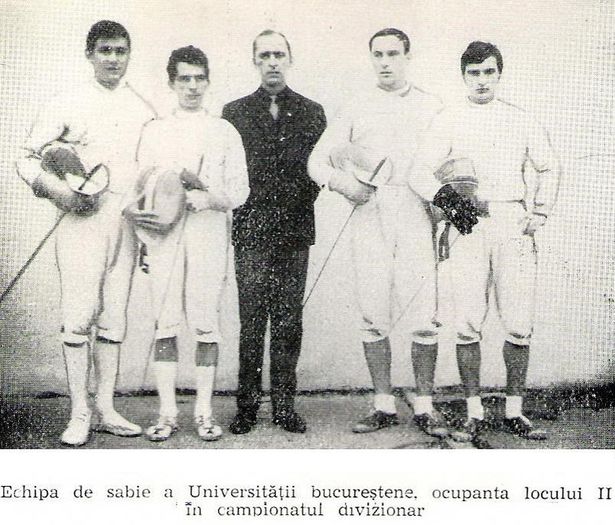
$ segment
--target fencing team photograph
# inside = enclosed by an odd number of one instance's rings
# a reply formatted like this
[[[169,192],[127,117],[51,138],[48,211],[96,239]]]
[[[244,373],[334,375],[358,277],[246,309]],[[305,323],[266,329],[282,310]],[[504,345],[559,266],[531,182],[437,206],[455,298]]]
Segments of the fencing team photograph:
[[[18,205],[22,217],[38,217],[27,234],[20,223],[4,223],[2,295],[2,375],[3,447],[184,448],[230,447],[353,448],[612,448],[614,319],[613,236],[613,184],[605,181],[602,195],[585,194],[575,183],[595,187],[609,171],[606,119],[579,95],[579,119],[598,131],[599,155],[592,144],[573,149],[565,111],[536,110],[536,97],[558,104],[577,92],[541,78],[540,67],[545,63],[545,78],[567,62],[545,48],[526,62],[529,44],[512,52],[507,30],[484,32],[478,15],[439,49],[436,34],[428,57],[421,58],[428,28],[416,40],[407,14],[388,12],[380,26],[361,10],[362,26],[336,37],[355,40],[340,52],[318,33],[327,30],[325,16],[313,19],[323,27],[298,31],[274,10],[239,26],[204,18],[201,29],[219,28],[213,59],[206,43],[159,18],[152,42],[132,30],[129,15],[98,17],[84,12],[69,46],[79,52],[61,54],[68,76],[28,90],[28,114],[15,113],[26,126],[10,146],[3,168],[3,214]],[[593,201],[606,218],[597,231],[568,205]],[[40,22],[27,37],[38,50],[63,38],[44,34]],[[243,58],[243,69],[225,70],[224,54],[229,47]],[[243,83],[230,92],[222,87],[240,76]],[[596,101],[605,94],[587,79]],[[19,196],[13,205],[6,192],[15,187]],[[13,34],[1,36],[9,52]],[[602,418],[593,428],[591,409]],[[334,20],[343,8],[328,7]],[[341,64],[352,53],[356,62]]]

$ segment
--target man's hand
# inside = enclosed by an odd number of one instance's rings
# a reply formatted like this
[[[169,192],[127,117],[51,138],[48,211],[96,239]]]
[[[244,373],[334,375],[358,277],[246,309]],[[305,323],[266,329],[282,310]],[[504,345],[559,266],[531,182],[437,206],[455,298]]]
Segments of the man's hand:
[[[186,208],[190,211],[195,212],[199,212],[208,209],[212,208],[212,200],[208,192],[196,189],[194,189],[186,192]]]
[[[66,212],[73,213],[80,215],[89,215],[94,213],[98,210],[99,204],[97,195],[90,196],[84,195],[74,192],[71,190],[69,195],[56,197],[51,199],[54,204],[60,209]]]
[[[147,211],[139,209],[138,204],[135,203],[125,208],[122,213],[127,220],[142,228],[147,231],[161,234],[165,234],[171,230],[175,223],[161,220],[160,215],[152,211]]]
[[[54,175],[44,172],[36,179],[32,185],[32,189],[37,196],[49,199],[58,209],[68,213],[73,213],[81,215],[88,215],[97,211],[99,206],[99,194],[89,196],[78,193],[72,190],[64,180],[60,180]]]
[[[528,235],[532,235],[540,228],[546,223],[547,217],[543,215],[531,213],[527,213],[519,222],[523,229],[523,234]]]
[[[332,148],[330,155],[330,162],[333,167],[337,169],[358,169],[364,171],[373,172],[383,156],[368,148],[352,143]]]
[[[459,193],[449,184],[444,184],[434,197],[433,204],[442,210],[449,222],[463,235],[471,233],[473,228],[478,222],[479,211],[471,199],[465,197]]]
[[[349,173],[341,173],[337,172],[332,175],[329,181],[329,189],[342,195],[354,205],[362,205],[369,201],[370,197],[375,193],[375,188],[361,182],[353,175]]]
[[[72,201],[70,206],[73,213],[80,215],[89,215],[94,213],[98,210],[99,206],[99,194],[91,195],[85,195],[73,192],[74,194]]]
[[[217,194],[211,191],[203,190],[191,190],[186,192],[186,207],[189,211],[198,212],[208,209],[213,211],[226,212],[230,210],[232,205],[227,196],[223,193]]]
[[[194,190],[206,190],[205,186],[199,178],[198,175],[191,172],[185,169],[180,172],[180,178],[184,187],[187,191]]]

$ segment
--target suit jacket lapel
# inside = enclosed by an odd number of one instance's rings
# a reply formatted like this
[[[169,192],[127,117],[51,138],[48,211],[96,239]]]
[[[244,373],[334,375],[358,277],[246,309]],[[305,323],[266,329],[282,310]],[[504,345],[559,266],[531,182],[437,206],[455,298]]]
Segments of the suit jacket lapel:
[[[283,105],[281,113],[280,128],[280,132],[286,141],[290,139],[296,127],[297,121],[297,115],[298,107],[297,102],[298,100],[293,91],[287,88],[283,102]]]
[[[269,106],[260,93],[260,90],[256,90],[251,97],[250,101],[251,111],[252,111],[254,124],[261,129],[264,133],[269,134],[271,133],[271,128],[269,122],[271,118],[269,111]]]
[[[269,114],[267,108],[263,108],[263,102],[258,91],[253,92],[247,100],[247,113],[243,117],[245,123],[250,127],[255,127],[261,129],[264,134],[267,129],[267,122],[264,118]]]

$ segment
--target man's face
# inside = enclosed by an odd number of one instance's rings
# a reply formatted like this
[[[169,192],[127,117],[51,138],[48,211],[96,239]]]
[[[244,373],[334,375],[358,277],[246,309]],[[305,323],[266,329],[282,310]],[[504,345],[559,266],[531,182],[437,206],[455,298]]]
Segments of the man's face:
[[[97,40],[93,51],[87,54],[88,60],[92,63],[96,80],[102,85],[111,89],[115,88],[126,73],[130,55],[130,49],[126,38],[121,37],[109,39],[101,38]]]
[[[497,65],[497,61],[495,56],[490,56],[482,62],[478,64],[467,64],[463,77],[468,90],[468,98],[473,102],[479,104],[486,104],[494,99],[497,86],[499,82],[500,76]]]
[[[174,80],[168,84],[178,97],[179,106],[186,111],[197,111],[202,108],[203,98],[205,92],[209,84],[207,78],[204,66],[181,62],[177,63],[177,74]]]
[[[281,90],[286,84],[286,74],[291,65],[289,50],[283,37],[277,34],[272,34],[259,37],[257,40],[253,59],[261,77],[261,83],[264,88],[268,90],[277,91]]]
[[[398,89],[404,86],[406,82],[407,69],[409,62],[409,54],[404,53],[404,46],[402,41],[393,35],[388,35],[376,38],[372,41],[371,52],[371,59],[373,67],[378,79],[378,85],[385,90],[393,90]]]

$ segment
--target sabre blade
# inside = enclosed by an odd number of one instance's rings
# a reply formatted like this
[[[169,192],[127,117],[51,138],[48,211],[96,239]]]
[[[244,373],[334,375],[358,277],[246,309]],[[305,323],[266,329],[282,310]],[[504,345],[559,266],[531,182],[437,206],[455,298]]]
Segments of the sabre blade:
[[[387,159],[387,157],[384,157],[378,164],[372,174],[369,179],[370,182],[373,181],[373,180],[382,168],[385,163]]]
[[[332,255],[334,250],[351,219],[357,209],[358,205],[354,205],[351,211],[339,232],[322,265],[313,283],[302,304],[302,308],[306,306],[315,289],[318,282],[323,273],[328,262]],[[378,163],[369,180],[371,182],[381,169],[388,158],[385,157]]]
[[[77,191],[82,191],[87,183],[103,165],[104,164],[100,163],[94,167],[89,173],[87,173],[82,184],[79,187]]]

